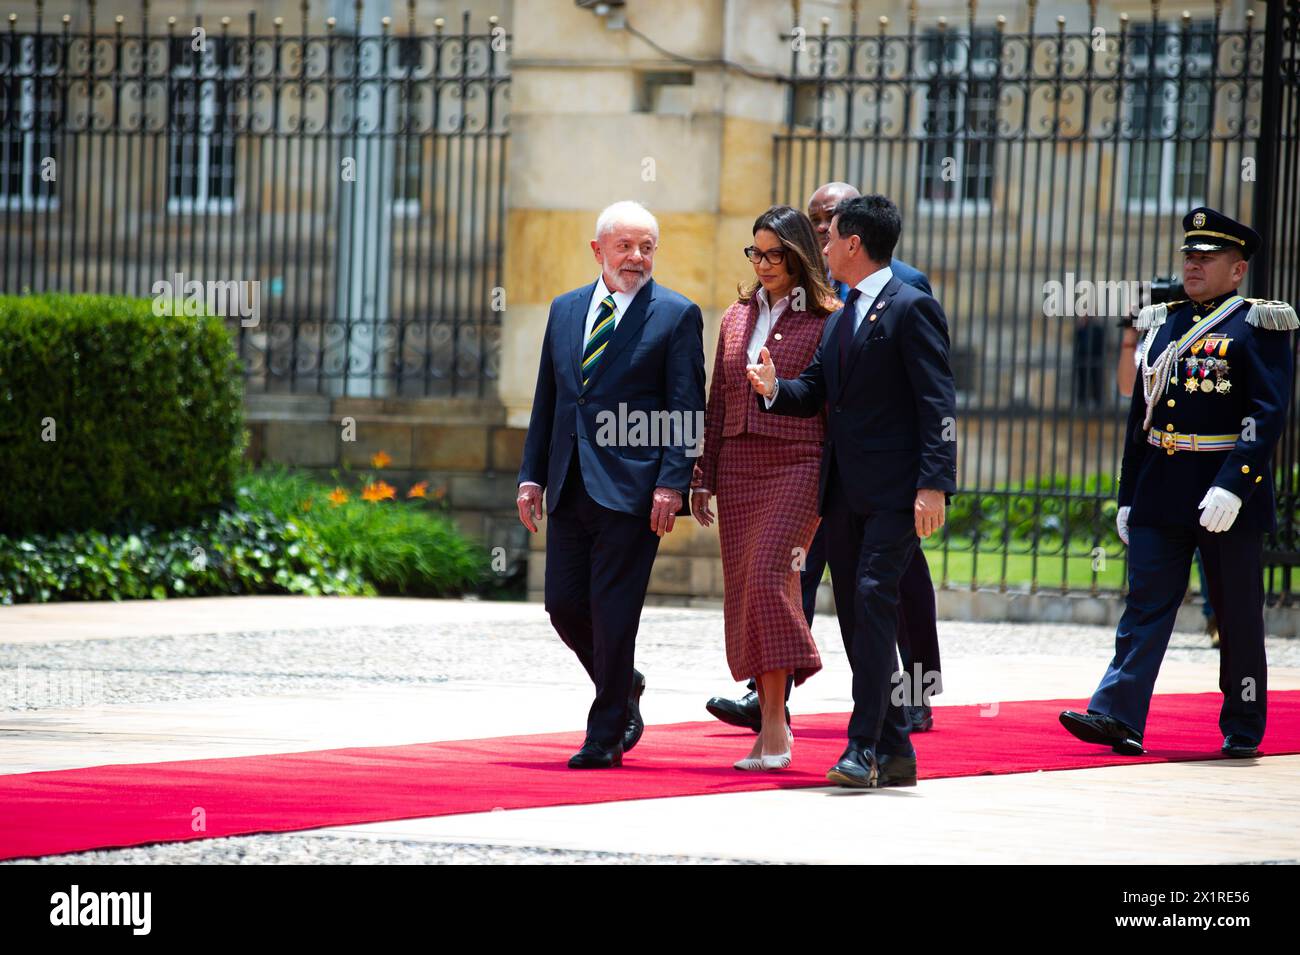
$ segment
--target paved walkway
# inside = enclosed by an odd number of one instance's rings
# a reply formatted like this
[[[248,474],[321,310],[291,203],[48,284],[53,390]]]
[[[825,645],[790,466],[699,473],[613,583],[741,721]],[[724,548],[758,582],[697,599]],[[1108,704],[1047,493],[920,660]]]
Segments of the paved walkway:
[[[537,604],[366,598],[253,597],[0,608],[0,773],[579,729],[590,701],[590,685]],[[913,790],[858,793],[831,788],[748,793],[477,814],[59,856],[67,862],[622,862],[869,861],[887,851],[895,860],[971,862],[1207,862],[1300,860],[1300,838],[1293,823],[1300,757],[1273,757],[1254,763],[1216,761],[930,781]],[[1113,634],[1106,628],[940,622],[946,690],[936,704],[1087,696],[1110,654]],[[706,697],[734,690],[725,664],[720,610],[648,608],[643,615],[637,662],[650,681],[643,707],[648,723],[703,719]],[[848,667],[833,620],[819,616],[814,629],[827,669],[795,692],[795,712],[845,711],[850,708]],[[1158,691],[1208,691],[1217,684],[1217,655],[1199,634],[1175,634]],[[1273,640],[1269,646],[1272,689],[1300,689],[1300,640]],[[641,745],[653,746],[653,726]]]

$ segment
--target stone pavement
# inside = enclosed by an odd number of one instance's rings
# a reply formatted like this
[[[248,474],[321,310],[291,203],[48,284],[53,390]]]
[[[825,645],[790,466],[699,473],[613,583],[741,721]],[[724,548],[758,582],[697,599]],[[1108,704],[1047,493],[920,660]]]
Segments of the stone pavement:
[[[251,597],[0,608],[0,772],[12,773],[106,764],[254,754],[581,729],[590,700],[590,685],[537,604],[376,598]],[[328,862],[670,863],[869,861],[887,851],[895,860],[970,862],[1268,862],[1300,860],[1300,838],[1294,825],[1299,755],[1258,761],[1163,764],[923,782],[916,790],[855,793],[828,787],[495,812],[57,856],[59,862]],[[941,727],[942,705],[1056,697],[1086,698],[1111,653],[1110,628],[1056,625],[955,623],[940,623],[946,692],[935,700]],[[650,683],[642,707],[651,728],[641,746],[653,745],[653,723],[706,719],[702,704],[709,695],[734,691],[724,660],[721,610],[650,607],[643,614],[637,661]],[[814,629],[827,669],[795,692],[794,712],[848,711],[849,671],[833,619],[820,615]],[[1208,691],[1217,684],[1217,655],[1200,634],[1180,633],[1172,641],[1158,692]],[[1300,689],[1300,640],[1269,640],[1272,689]],[[1130,819],[1134,804],[1145,807],[1142,820]]]

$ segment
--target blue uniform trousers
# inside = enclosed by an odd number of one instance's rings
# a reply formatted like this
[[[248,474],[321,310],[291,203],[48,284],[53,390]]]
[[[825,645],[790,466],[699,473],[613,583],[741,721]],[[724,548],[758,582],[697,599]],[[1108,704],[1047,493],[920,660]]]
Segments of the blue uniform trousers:
[[[1219,687],[1224,696],[1219,723],[1224,736],[1235,734],[1257,744],[1264,737],[1266,701],[1266,665],[1263,618],[1262,531],[1235,527],[1224,533],[1211,533],[1199,526],[1130,527],[1128,598],[1117,632],[1115,655],[1089,704],[1089,711],[1109,715],[1143,735],[1156,679],[1186,590],[1194,553],[1199,547],[1208,585],[1208,596],[1219,623],[1221,644]]]

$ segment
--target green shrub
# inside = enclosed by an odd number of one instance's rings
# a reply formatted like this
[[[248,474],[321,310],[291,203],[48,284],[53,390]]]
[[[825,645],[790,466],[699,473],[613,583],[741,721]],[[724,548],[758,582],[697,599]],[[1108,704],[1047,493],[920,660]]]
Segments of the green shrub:
[[[0,536],[0,604],[70,600],[92,600],[273,593],[316,595],[372,595],[375,589],[333,556],[315,532],[301,523],[283,520],[266,513],[225,511],[183,529],[161,530],[148,526],[130,534],[74,530],[53,535]]]
[[[299,521],[312,529],[333,556],[375,586],[380,593],[414,596],[446,596],[473,590],[490,580],[487,552],[461,535],[451,521],[420,503],[402,500],[366,501],[352,497],[339,505],[330,500],[331,489],[303,476],[275,469],[258,471],[240,483],[239,494],[243,507],[268,511],[283,520]]]
[[[244,444],[241,369],[228,332],[218,317],[154,316],[150,301],[109,296],[46,294],[30,296],[0,296],[0,488],[0,534],[50,534],[65,530],[127,530],[148,525],[169,529],[191,524],[232,500]]]

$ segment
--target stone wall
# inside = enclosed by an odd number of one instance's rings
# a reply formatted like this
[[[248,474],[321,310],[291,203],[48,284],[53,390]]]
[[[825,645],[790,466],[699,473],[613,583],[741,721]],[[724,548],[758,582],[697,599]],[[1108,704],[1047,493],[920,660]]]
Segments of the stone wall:
[[[525,559],[527,542],[514,505],[516,482],[525,431],[505,425],[505,409],[495,400],[461,399],[332,398],[324,396],[248,395],[245,400],[250,441],[247,457],[254,465],[284,465],[330,482],[336,470],[371,471],[371,457],[383,450],[392,462],[375,475],[397,487],[400,494],[417,481],[427,481],[430,493],[442,490],[454,520],[463,532],[491,548],[504,547],[509,565]],[[352,421],[354,441],[345,440],[345,425]]]

